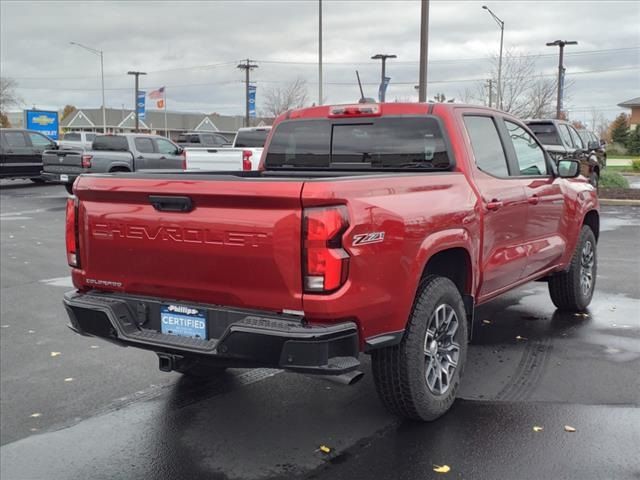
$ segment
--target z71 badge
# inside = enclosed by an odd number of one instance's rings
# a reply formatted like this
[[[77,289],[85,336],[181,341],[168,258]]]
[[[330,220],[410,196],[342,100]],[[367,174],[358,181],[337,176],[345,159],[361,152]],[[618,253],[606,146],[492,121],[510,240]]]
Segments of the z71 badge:
[[[354,235],[353,240],[353,245],[362,245],[369,244],[380,243],[384,241],[385,232],[372,232],[374,233],[369,233]]]

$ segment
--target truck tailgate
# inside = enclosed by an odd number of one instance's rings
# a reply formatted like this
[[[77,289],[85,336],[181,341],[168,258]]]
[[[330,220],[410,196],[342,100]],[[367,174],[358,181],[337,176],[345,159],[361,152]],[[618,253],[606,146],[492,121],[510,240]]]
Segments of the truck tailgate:
[[[301,199],[302,181],[272,181],[223,175],[211,176],[184,175],[183,179],[156,174],[130,178],[121,177],[116,184],[110,176],[81,177],[76,186],[76,194],[79,199],[80,269],[74,270],[73,279],[77,288],[115,291],[181,301],[273,310],[301,310]],[[190,211],[166,211],[185,199],[193,205]]]
[[[48,150],[43,153],[43,171],[51,173],[55,173],[62,172],[66,173],[73,172],[82,173],[83,169],[81,163],[82,154],[83,152],[79,150],[62,150]]]
[[[230,171],[237,171],[243,169],[242,158],[244,149],[240,148],[185,148],[186,164],[186,170]]]

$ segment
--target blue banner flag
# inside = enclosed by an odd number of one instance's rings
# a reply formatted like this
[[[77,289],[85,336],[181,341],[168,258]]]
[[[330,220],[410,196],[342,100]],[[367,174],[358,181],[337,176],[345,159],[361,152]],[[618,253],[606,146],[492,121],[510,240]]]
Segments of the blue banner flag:
[[[391,77],[384,77],[384,82],[381,83],[379,88],[378,89],[378,101],[383,102],[384,102],[385,97],[387,94],[387,88],[389,85],[390,80],[391,82]]]
[[[138,91],[136,108],[137,110],[138,116],[140,120],[144,120],[145,118],[146,96],[146,92],[144,91]]]
[[[256,116],[256,108],[255,104],[256,96],[256,86],[254,85],[250,85],[249,88],[249,116],[253,118],[257,117]]]
[[[45,135],[54,140],[58,140],[59,121],[58,112],[54,111],[26,110],[25,113],[25,123],[26,129],[37,131]]]

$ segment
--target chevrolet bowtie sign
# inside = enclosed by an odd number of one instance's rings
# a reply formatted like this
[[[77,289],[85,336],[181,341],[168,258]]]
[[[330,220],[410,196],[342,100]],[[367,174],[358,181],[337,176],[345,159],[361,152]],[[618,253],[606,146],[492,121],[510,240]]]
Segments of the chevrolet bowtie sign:
[[[54,111],[31,110],[27,110],[24,112],[25,118],[25,125],[27,129],[39,132],[54,140],[58,140],[59,121],[58,112]]]

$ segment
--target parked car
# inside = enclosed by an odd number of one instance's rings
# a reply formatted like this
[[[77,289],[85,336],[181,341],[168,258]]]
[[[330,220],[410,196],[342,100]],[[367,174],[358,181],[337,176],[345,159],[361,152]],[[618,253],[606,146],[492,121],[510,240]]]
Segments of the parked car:
[[[8,128],[2,128],[0,131],[0,178],[8,178],[13,179],[28,178],[36,183],[43,183],[44,179],[41,176],[41,172],[43,163],[42,158],[43,151],[57,148],[55,141],[44,135],[38,132],[29,130]]]
[[[64,133],[61,139],[57,143],[60,149],[71,149],[86,150],[90,149],[93,141],[97,134],[94,132],[76,131],[78,132],[68,132]]]
[[[43,155],[43,169],[42,176],[47,179],[62,182],[69,193],[72,193],[73,183],[80,174],[88,173],[131,172],[140,170],[159,169],[184,169],[184,149],[162,136],[143,134],[125,134],[123,135],[97,135],[92,144],[91,150],[80,151],[76,150],[46,150]]]
[[[606,142],[602,141],[594,132],[584,129],[576,129],[583,142],[583,144],[587,146],[588,154],[591,156],[595,156],[597,161],[601,166],[602,169],[606,168],[607,155],[606,152]]]
[[[75,289],[63,297],[73,331],[158,353],[160,370],[214,376],[227,367],[268,366],[352,383],[361,377],[359,354],[371,354],[373,375],[381,401],[392,412],[406,418],[431,421],[446,412],[454,401],[466,362],[467,343],[474,326],[474,307],[532,280],[548,281],[551,300],[560,310],[583,312],[592,298],[596,279],[599,206],[595,188],[577,177],[580,163],[569,158],[554,164],[536,138],[520,120],[498,110],[454,104],[389,104],[325,106],[291,111],[277,118],[258,172],[172,173],[135,173],[118,178],[108,175],[80,177],[67,204],[66,249]]]
[[[185,133],[178,136],[177,144],[183,147],[218,147],[231,146],[232,144],[225,136],[216,133],[194,132],[192,133]]]
[[[226,148],[186,148],[186,162],[187,170],[201,170],[218,171],[241,170],[257,170],[265,142],[272,127],[252,127],[239,129],[234,139],[233,146]]]
[[[525,122],[544,146],[551,156],[556,162],[564,158],[572,158],[580,161],[581,167],[581,174],[588,179],[591,184],[597,188],[599,184],[600,173],[605,166],[596,154],[591,154],[587,144],[584,143],[577,131],[569,122],[553,119],[532,119]]]

